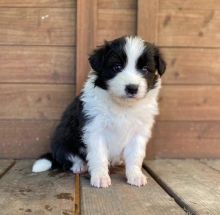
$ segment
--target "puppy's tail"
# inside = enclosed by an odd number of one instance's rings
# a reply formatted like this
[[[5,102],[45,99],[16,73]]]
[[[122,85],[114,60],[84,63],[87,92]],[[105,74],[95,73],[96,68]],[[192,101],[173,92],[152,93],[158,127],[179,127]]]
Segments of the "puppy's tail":
[[[34,173],[46,171],[51,169],[55,169],[59,167],[58,163],[54,160],[52,155],[51,153],[47,153],[47,154],[42,155],[39,159],[35,161],[32,167],[32,172],[34,172]]]

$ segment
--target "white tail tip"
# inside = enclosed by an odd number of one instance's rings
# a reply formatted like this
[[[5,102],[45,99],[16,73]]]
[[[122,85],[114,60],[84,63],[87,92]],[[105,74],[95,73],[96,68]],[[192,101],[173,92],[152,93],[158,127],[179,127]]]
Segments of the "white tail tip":
[[[52,165],[51,161],[50,161],[46,159],[38,159],[40,160],[36,160],[34,164],[33,163],[32,172],[36,173],[39,172],[41,172],[46,171],[50,169],[51,169]]]

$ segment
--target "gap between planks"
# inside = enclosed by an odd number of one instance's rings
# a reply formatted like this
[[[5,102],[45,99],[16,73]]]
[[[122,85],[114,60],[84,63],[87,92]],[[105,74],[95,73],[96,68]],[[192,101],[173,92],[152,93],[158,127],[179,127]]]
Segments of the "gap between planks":
[[[7,168],[5,168],[5,170],[1,173],[0,174],[0,180],[5,174],[6,176],[7,171],[8,173],[9,171],[16,163],[15,159],[14,161],[13,159],[10,164],[9,164]]]
[[[80,215],[81,213],[81,197],[80,182],[80,176],[81,175],[77,174],[75,176],[75,203],[73,208],[74,208],[73,214],[76,215]]]
[[[189,215],[198,215],[193,208],[192,208],[177,195],[172,188],[167,185],[160,177],[161,176],[157,175],[144,161],[143,166],[143,167],[149,174],[158,184],[168,195],[172,197],[179,206]]]

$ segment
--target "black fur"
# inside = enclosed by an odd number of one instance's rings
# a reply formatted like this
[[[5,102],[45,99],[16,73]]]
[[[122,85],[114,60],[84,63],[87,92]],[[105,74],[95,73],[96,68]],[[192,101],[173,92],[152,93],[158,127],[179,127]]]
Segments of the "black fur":
[[[87,120],[88,120],[83,112],[83,103],[81,100],[80,96],[79,96],[75,98],[75,99],[67,108],[62,117],[60,122],[55,131],[51,144],[52,153],[52,157],[57,166],[61,166],[63,170],[69,170],[72,166],[72,162],[68,160],[68,157],[71,153],[76,155],[80,157],[81,159],[85,161],[86,157],[86,153],[82,153],[86,151],[86,148],[82,140],[82,129]]]
[[[136,68],[142,73],[146,80],[148,85],[148,90],[153,89],[158,79],[158,76],[156,72],[157,70],[160,76],[162,76],[165,71],[166,67],[166,64],[158,48],[152,44],[146,42],[145,45],[146,46],[143,53],[139,58],[137,62]]]
[[[64,113],[51,141],[51,153],[40,156],[52,162],[52,169],[57,168],[61,168],[64,170],[69,170],[72,166],[72,162],[68,158],[71,154],[76,155],[83,160],[86,161],[86,147],[82,139],[83,133],[83,128],[86,123],[88,123],[88,119],[83,111],[83,102],[80,95],[69,105]],[[127,57],[124,49],[126,41],[124,36],[111,42],[105,42],[105,44],[94,51],[89,58],[89,61],[92,68],[97,77],[94,83],[94,87],[99,87],[105,90],[108,90],[108,80],[114,78],[117,74],[123,70],[127,63]],[[158,48],[150,43],[147,43],[143,53],[136,62],[136,67],[146,80],[148,85],[148,90],[153,89],[159,76],[162,76],[166,69],[166,65],[162,57]]]
[[[120,72],[125,66],[127,61],[126,53],[125,55],[124,47],[126,42],[124,37],[122,37],[117,39],[110,42],[105,42],[105,44],[94,51],[89,58],[89,61],[92,68],[97,75],[97,79],[95,81],[95,86],[97,86],[101,88],[106,90],[108,88],[107,81],[115,77],[119,71]],[[114,65],[121,65],[122,69],[118,71],[114,70]]]

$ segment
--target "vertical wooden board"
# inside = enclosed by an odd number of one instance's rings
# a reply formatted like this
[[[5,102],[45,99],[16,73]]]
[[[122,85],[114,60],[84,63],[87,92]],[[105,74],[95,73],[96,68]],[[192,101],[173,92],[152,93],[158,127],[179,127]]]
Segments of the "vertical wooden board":
[[[122,0],[124,1],[118,0],[113,0],[115,1],[109,0],[98,0],[98,8],[101,9],[137,9],[137,0]]]
[[[1,179],[0,184],[0,204],[1,212],[4,212],[5,215],[30,214],[36,215],[45,214],[59,214],[68,215],[73,214],[74,200],[75,199],[74,192],[74,178],[73,174],[67,173],[60,173],[55,171],[49,172],[40,173],[36,174],[31,172],[31,168],[33,161],[27,161],[17,161],[16,165]]]
[[[89,71],[89,67],[88,58],[91,51],[95,46],[96,42],[97,22],[97,0],[89,0],[91,1],[83,0],[79,0],[81,1],[77,1],[77,20],[76,35],[77,33],[76,42],[77,43],[76,52],[76,93],[79,94]]]
[[[170,196],[166,194],[154,180],[145,172],[148,177],[148,184],[144,187],[135,187],[127,184],[125,178],[123,171],[120,168],[115,170],[111,173],[112,185],[108,188],[104,189],[100,189],[96,188],[90,186],[89,179],[85,177],[81,177],[81,213],[84,215],[94,214],[99,215],[107,214],[122,215],[146,214],[157,215],[170,215],[185,214],[183,210],[176,204]]]
[[[182,201],[194,211],[198,214],[203,215],[211,214],[214,215],[220,215],[220,207],[219,203],[220,195],[220,173],[217,171],[210,168],[206,165],[196,160],[162,160],[148,161],[144,164],[153,171],[157,178],[160,178],[165,186],[172,190],[181,201]]]
[[[34,158],[38,157],[43,154],[50,151],[50,141],[55,128],[58,122],[57,121],[37,120],[0,120],[0,137],[1,141],[0,148],[0,158],[14,158],[18,159],[25,158],[25,159],[30,158]]]
[[[143,38],[145,40],[153,43],[157,43],[158,26],[158,22],[157,17],[159,4],[158,6],[158,0],[138,0],[138,5],[137,18],[138,16],[137,23],[137,34]]]
[[[97,43],[99,45],[103,44],[104,40],[112,40],[117,38],[120,37],[128,35],[136,35],[137,32],[136,27],[137,18],[136,17],[137,13],[135,9],[99,9],[98,12],[98,22]]]
[[[0,179],[4,174],[10,167],[13,163],[15,161],[11,160],[8,160],[10,159],[4,160],[0,159]],[[0,157],[1,159],[1,155]]]
[[[0,45],[67,45],[75,45],[75,8],[0,8],[0,27],[1,31],[0,38]]]
[[[3,83],[74,83],[75,61],[75,47],[64,47],[30,46],[2,46],[0,49],[0,82]]]

